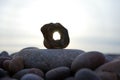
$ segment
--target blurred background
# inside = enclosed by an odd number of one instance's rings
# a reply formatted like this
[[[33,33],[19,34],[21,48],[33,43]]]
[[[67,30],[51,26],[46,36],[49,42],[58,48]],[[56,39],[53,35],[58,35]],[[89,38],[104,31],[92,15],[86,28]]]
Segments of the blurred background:
[[[79,49],[87,51],[100,51],[104,53],[120,53],[120,36],[119,38],[120,32],[120,0],[0,0],[0,52],[4,50],[10,52],[8,53],[12,53],[20,50],[23,48],[33,46],[33,47],[37,47],[41,49],[46,49],[43,44],[44,39],[40,29],[44,24],[53,22],[54,23],[58,22],[68,29],[70,38],[70,43],[66,49]],[[60,35],[56,35],[57,37]]]

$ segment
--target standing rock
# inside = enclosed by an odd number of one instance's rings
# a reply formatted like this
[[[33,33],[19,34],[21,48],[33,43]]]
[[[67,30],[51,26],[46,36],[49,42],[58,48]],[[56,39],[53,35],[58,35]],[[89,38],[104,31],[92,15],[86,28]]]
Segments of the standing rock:
[[[25,67],[27,68],[31,68],[35,67],[33,68],[38,68],[44,71],[48,71],[49,70],[57,67],[64,66],[70,67],[73,60],[80,54],[84,52],[85,51],[80,50],[64,49],[25,49],[27,50],[23,50],[15,54],[14,54],[13,58],[14,57],[20,56],[23,57]]]
[[[100,52],[92,51],[93,52],[89,52],[82,54],[81,54],[75,58],[75,59],[72,63],[71,68],[73,72],[75,72],[80,69],[82,68],[86,68],[95,69],[99,66],[105,63],[106,59],[105,61],[105,56],[101,53]]]
[[[59,23],[48,23],[50,24],[46,24],[42,26],[41,31],[43,33],[44,39],[44,46],[49,49],[62,49],[68,46],[69,42],[70,42],[69,37],[68,31],[67,30],[64,26]],[[53,37],[53,33],[56,31],[58,31],[60,35],[60,39],[58,40],[54,40]]]
[[[46,80],[61,80],[65,79],[65,78],[70,76],[70,69],[67,67],[57,67],[59,68],[55,68],[47,72],[45,76]]]
[[[94,72],[89,69],[84,69],[86,68],[82,69],[76,72],[75,76],[75,80],[101,80]]]

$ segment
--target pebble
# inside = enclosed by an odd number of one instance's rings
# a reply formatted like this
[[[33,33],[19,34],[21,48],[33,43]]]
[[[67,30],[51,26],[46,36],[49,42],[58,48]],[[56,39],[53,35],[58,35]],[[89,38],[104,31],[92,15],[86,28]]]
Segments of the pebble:
[[[45,76],[46,80],[62,80],[70,76],[70,69],[67,67],[57,67],[59,68],[55,68],[53,69],[48,71]]]
[[[4,61],[3,65],[5,69],[9,72],[14,74],[14,73],[18,72],[18,71],[23,69],[24,67],[24,63],[22,57],[17,57],[13,58],[14,59]]]
[[[24,75],[30,73],[32,73],[42,77],[44,77],[44,73],[39,69],[35,68],[31,68],[27,69],[23,69],[19,71],[13,75],[13,78],[19,79]]]
[[[9,56],[8,52],[4,51],[0,53],[0,68],[3,68],[3,63],[5,60],[9,60],[13,58],[10,56]]]
[[[117,78],[117,74],[116,73],[108,72],[97,72],[97,75],[103,80],[120,80]]]
[[[0,78],[2,78],[6,76],[7,76],[7,72],[1,68],[0,69]]]
[[[63,80],[75,80],[74,77],[68,77]]]
[[[14,79],[9,77],[3,77],[5,78],[1,78],[0,80],[16,80],[18,79]]]
[[[86,68],[79,70],[78,70],[75,75],[75,80],[101,80],[92,70],[88,69],[84,69]]]
[[[105,55],[100,52],[94,51],[89,52],[85,52],[81,50],[71,49],[41,49],[34,47],[27,47],[11,55],[8,54],[8,52],[4,51],[0,53],[0,80],[45,80],[43,79],[48,80],[119,80],[120,78],[120,55],[115,55],[105,54]]]
[[[7,57],[0,57],[0,68],[3,68],[3,64],[5,60],[11,60],[11,58]]]
[[[27,50],[23,50],[17,53],[12,57],[16,57],[19,56],[23,57],[25,67],[28,68],[38,68],[46,72],[51,69],[62,66],[70,67],[73,60],[80,54],[84,52],[85,51],[80,50],[66,49],[25,49]]]
[[[0,53],[0,57],[10,57],[7,51],[3,51]]]
[[[100,65],[104,64],[106,60],[105,61],[105,56],[101,53],[96,51],[92,51],[90,52],[86,52],[88,53],[81,54],[75,58],[76,59],[72,62],[71,69],[74,73],[75,72],[79,70],[80,69],[85,68],[89,68],[93,70],[100,66]]]
[[[120,73],[120,60],[113,60],[113,61],[106,63],[103,65],[102,65],[96,69],[97,72],[100,71],[112,72],[116,73]]]
[[[19,80],[45,80],[43,78],[35,74],[26,74]]]

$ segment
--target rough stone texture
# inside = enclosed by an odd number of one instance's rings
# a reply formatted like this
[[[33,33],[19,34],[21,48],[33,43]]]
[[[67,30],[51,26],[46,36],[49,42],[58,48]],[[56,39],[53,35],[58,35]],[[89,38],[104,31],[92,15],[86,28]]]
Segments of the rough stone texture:
[[[35,67],[33,68],[38,68],[44,71],[48,71],[49,70],[57,67],[64,66],[70,67],[73,60],[80,54],[84,52],[85,51],[80,50],[66,49],[25,49],[27,50],[23,50],[15,54],[14,54],[13,58],[14,57],[20,56],[23,57],[24,62],[24,66],[27,68],[31,68]]]
[[[58,68],[53,68],[55,69],[50,70],[46,73],[45,78],[47,80],[62,80],[70,76],[71,72],[70,74],[70,69],[67,67],[56,67]]]
[[[80,69],[85,68],[89,68],[94,70],[95,69],[99,66],[105,63],[106,59],[105,61],[105,56],[101,53],[96,51],[92,51],[90,52],[86,52],[88,53],[81,54],[75,58],[76,59],[72,62],[71,69],[74,73],[75,72]]]
[[[82,69],[76,72],[75,76],[75,80],[101,80],[92,70],[88,69],[84,69],[86,68]]]

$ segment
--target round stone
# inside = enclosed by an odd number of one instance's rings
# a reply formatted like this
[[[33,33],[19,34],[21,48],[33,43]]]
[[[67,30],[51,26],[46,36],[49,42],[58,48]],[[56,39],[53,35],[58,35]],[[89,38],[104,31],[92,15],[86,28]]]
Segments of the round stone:
[[[102,80],[118,80],[117,75],[116,73],[108,72],[97,72],[97,74],[101,79]]]
[[[75,80],[74,77],[67,77],[69,78],[65,78],[64,80]]]
[[[88,53],[81,54],[75,58],[76,59],[72,62],[71,69],[74,73],[75,72],[80,69],[85,68],[89,68],[94,70],[95,69],[101,65],[105,63],[106,59],[105,61],[105,56],[101,53],[96,51],[92,51],[90,52],[86,52]]]
[[[2,77],[4,78],[0,78],[0,80],[16,80],[18,79],[14,79],[9,77]]]
[[[24,68],[24,63],[22,57],[16,57],[11,60],[7,60],[3,62],[5,63],[3,63],[5,69],[12,74],[13,72],[13,74],[20,70]]]
[[[0,69],[0,78],[2,78],[6,76],[7,76],[7,72],[1,68]]]
[[[43,80],[43,78],[35,74],[26,74],[20,79],[23,80]]]
[[[32,73],[42,77],[44,77],[44,73],[39,69],[35,68],[31,68],[27,69],[23,69],[19,71],[13,75],[13,78],[19,79],[24,75],[30,73]]]
[[[80,50],[66,49],[25,49],[27,50],[23,50],[15,54],[14,54],[13,58],[14,57],[20,56],[23,57],[25,67],[28,68],[38,68],[46,72],[51,69],[62,66],[70,67],[73,60],[80,54],[84,52],[85,51]]]
[[[0,54],[0,58],[1,56],[4,57],[9,57],[9,55],[7,51],[2,51]]]
[[[10,60],[5,60],[3,63],[3,68],[8,71],[9,71],[9,66]]]
[[[101,80],[94,72],[89,69],[84,69],[86,68],[79,70],[78,70],[75,75],[75,80]]]
[[[3,64],[5,60],[11,60],[11,58],[9,57],[0,57],[0,68],[3,68]]]
[[[46,80],[61,80],[65,79],[65,78],[70,76],[70,69],[67,67],[57,67],[59,68],[55,68],[53,69],[48,71],[45,76]]]
[[[120,60],[113,60],[113,61],[106,63],[105,64],[101,66],[96,69],[97,72],[100,71],[112,72],[116,73],[120,73]]]
[[[9,56],[8,52],[4,51],[0,53],[0,68],[3,68],[3,63],[5,60],[9,60],[13,58],[10,56]]]

